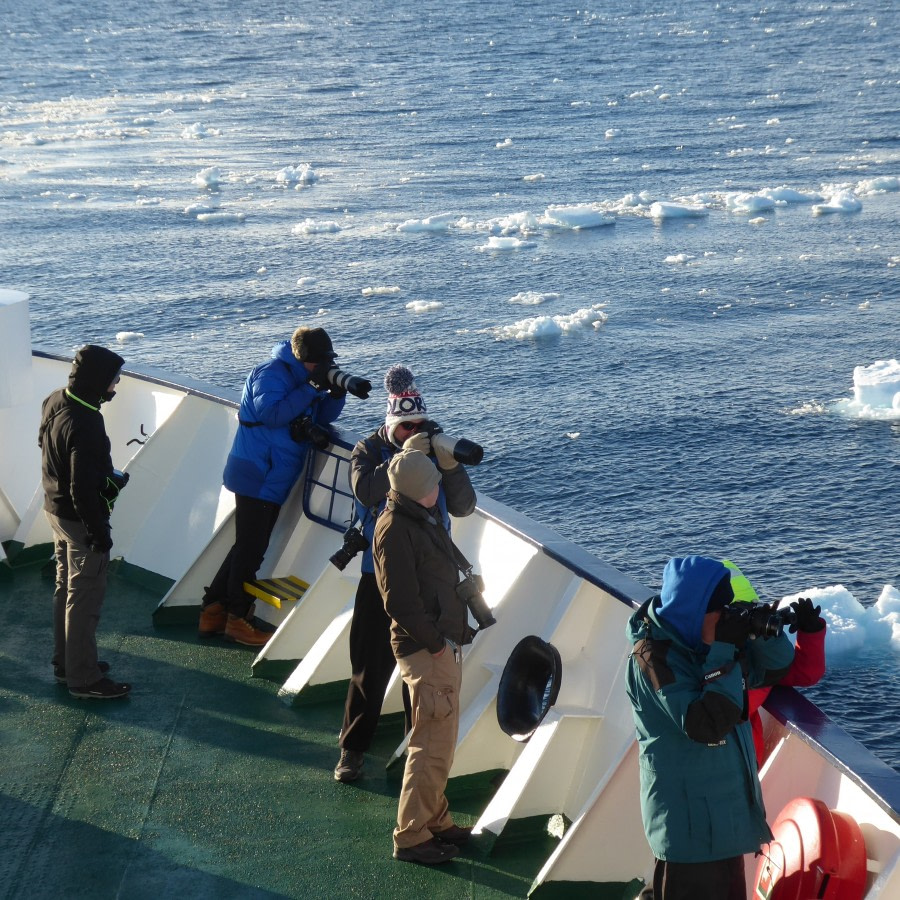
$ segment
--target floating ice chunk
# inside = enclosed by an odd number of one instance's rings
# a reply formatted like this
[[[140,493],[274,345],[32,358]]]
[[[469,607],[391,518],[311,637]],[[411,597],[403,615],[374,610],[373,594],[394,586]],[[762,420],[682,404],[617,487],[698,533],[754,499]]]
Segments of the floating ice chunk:
[[[608,321],[608,315],[601,310],[602,304],[595,304],[590,307],[581,309],[571,314],[552,316],[540,316],[521,320],[510,325],[500,326],[492,329],[498,340],[509,339],[523,340],[528,338],[537,339],[557,336],[589,328],[597,329]]]
[[[340,225],[333,221],[317,221],[311,218],[308,218],[292,227],[292,234],[299,235],[308,235],[315,234],[334,233],[341,230]]]
[[[882,420],[900,420],[900,361],[892,359],[877,361],[867,366],[856,366],[853,373],[854,387],[854,399],[840,400],[834,404],[835,410],[841,414],[856,418]]]
[[[212,213],[216,211],[217,207],[202,203],[194,203],[184,208],[184,214],[191,216],[196,216],[200,214]]]
[[[496,149],[506,149],[512,146],[513,143],[511,138],[508,137],[502,141],[496,143],[495,146]]]
[[[856,194],[861,195],[868,195],[900,191],[900,177],[896,176],[882,176],[864,180],[859,182],[856,188]]]
[[[415,220],[413,219],[407,220],[396,227],[396,231],[404,233],[429,232],[447,232],[454,219],[453,214],[439,214],[423,219]]]
[[[667,264],[684,264],[695,258],[693,255],[685,253],[679,253],[681,254],[667,256],[663,261]]]
[[[820,202],[824,199],[821,194],[813,192],[805,192],[790,188],[786,186],[782,186],[775,188],[766,188],[760,191],[759,195],[771,199],[777,206],[787,205],[793,203],[815,203]]]
[[[857,212],[862,208],[862,204],[852,191],[847,190],[843,190],[836,193],[824,203],[814,205],[812,208],[813,215],[819,215],[831,213],[842,213]]]
[[[288,166],[278,171],[275,177],[276,182],[300,186],[310,185],[317,181],[319,177],[310,164],[305,163],[298,166]]]
[[[554,300],[559,298],[559,293],[544,293],[532,291],[527,291],[516,294],[507,301],[512,304],[525,305],[540,305],[549,300]]]
[[[772,198],[759,194],[740,193],[726,196],[726,208],[735,213],[755,213],[773,210],[775,206],[775,202]]]
[[[571,440],[577,440],[580,436],[580,432],[565,432],[565,436]]]
[[[543,227],[560,228],[567,228],[578,230],[615,224],[615,218],[607,215],[590,205],[585,204],[570,206],[553,206],[547,207],[539,222]]]
[[[407,309],[414,313],[420,313],[431,312],[442,308],[444,304],[439,301],[431,301],[417,300],[406,304],[406,309]]]
[[[127,343],[135,341],[145,337],[144,333],[132,331],[121,331],[116,334],[116,340],[120,343]]]
[[[888,623],[891,627],[891,641],[892,649],[900,652],[900,591],[890,585],[885,585],[881,594],[872,609],[872,614],[876,615],[881,621]]]
[[[182,139],[199,140],[211,136],[217,136],[221,134],[221,130],[206,127],[198,122],[184,128],[181,133]]]
[[[540,181],[544,180],[545,176],[543,173],[534,173],[536,174],[527,175],[523,177],[523,181],[531,183]]]
[[[620,129],[614,128],[610,128],[606,130],[604,135],[606,139],[611,139],[621,134]]]
[[[535,246],[534,242],[510,236],[499,236],[493,235],[488,238],[488,243],[476,249],[483,250],[513,250]]]
[[[212,166],[203,169],[193,177],[193,183],[198,186],[211,190],[218,189],[221,176],[218,167]]]
[[[501,218],[489,221],[486,225],[487,230],[492,234],[507,235],[518,233],[523,234],[529,234],[536,233],[540,227],[539,219],[533,213],[527,212],[511,213]]]
[[[213,212],[211,213],[200,213],[195,217],[198,222],[209,224],[236,223],[244,222],[246,217],[244,213],[238,212]]]
[[[814,587],[783,598],[782,607],[801,597],[808,597],[822,608],[822,615],[827,624],[826,641],[826,651],[829,667],[853,660],[855,654],[864,649],[868,650],[891,649],[900,653],[900,591],[890,585],[885,585],[878,600],[873,606],[865,607],[841,584],[820,588]]]
[[[649,210],[650,214],[654,219],[700,217],[708,215],[708,211],[705,207],[673,202],[657,201],[652,203]]]
[[[297,279],[296,284],[299,286],[309,286],[315,283],[316,279],[312,276],[302,276]]]
[[[369,287],[361,289],[361,294],[365,297],[390,295],[400,293],[401,289],[397,286],[380,286],[378,287]]]

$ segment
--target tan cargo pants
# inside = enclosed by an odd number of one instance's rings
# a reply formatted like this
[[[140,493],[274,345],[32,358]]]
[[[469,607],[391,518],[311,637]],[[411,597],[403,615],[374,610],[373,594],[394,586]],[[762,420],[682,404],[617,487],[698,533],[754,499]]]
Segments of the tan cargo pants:
[[[412,709],[412,728],[410,732],[406,763],[399,802],[397,824],[393,836],[395,848],[409,848],[430,840],[436,832],[445,830],[454,825],[444,793],[455,751],[459,721],[459,691],[461,683],[461,656],[448,643],[442,653],[435,656],[425,649],[398,659],[400,673],[409,690]]]

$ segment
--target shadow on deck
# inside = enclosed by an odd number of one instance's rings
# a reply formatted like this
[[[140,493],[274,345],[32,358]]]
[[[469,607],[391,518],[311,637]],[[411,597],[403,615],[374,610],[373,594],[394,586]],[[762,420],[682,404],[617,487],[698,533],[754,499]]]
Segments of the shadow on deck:
[[[51,666],[51,576],[39,564],[7,569],[0,583],[0,713],[3,723],[0,745],[0,896],[8,898],[270,898],[366,897],[377,898],[524,897],[556,841],[536,828],[496,845],[488,858],[471,851],[437,870],[393,861],[389,853],[402,767],[385,772],[385,763],[401,739],[401,724],[395,716],[382,722],[362,779],[352,786],[333,781],[342,702],[287,706],[277,699],[277,684],[250,676],[253,650],[197,638],[194,626],[154,627],[151,617],[160,595],[113,573],[98,634],[101,656],[111,663],[113,677],[135,684],[130,699],[115,701],[79,701],[54,682]],[[452,782],[447,794],[460,824],[472,824],[494,789],[488,776]],[[565,893],[604,896],[604,885],[581,885]],[[607,896],[620,900],[624,886],[609,886]]]

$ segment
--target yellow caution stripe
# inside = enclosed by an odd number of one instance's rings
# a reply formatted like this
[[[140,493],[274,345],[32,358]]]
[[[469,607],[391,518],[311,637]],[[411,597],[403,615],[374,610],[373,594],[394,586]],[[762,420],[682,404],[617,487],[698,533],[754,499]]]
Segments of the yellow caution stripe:
[[[280,609],[283,603],[290,603],[300,599],[308,588],[309,584],[294,575],[284,577],[258,580],[244,583],[244,590],[252,596]]]

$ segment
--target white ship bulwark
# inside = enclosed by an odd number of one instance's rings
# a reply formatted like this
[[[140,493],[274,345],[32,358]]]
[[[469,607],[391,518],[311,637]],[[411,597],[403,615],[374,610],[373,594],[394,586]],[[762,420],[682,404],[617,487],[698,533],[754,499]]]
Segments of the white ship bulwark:
[[[481,813],[475,831],[488,846],[512,821],[541,815],[564,824],[564,833],[530,889],[534,895],[558,883],[647,879],[653,867],[640,822],[636,743],[623,678],[628,649],[624,637],[626,619],[651,591],[561,537],[482,495],[475,515],[454,522],[454,539],[485,579],[485,596],[497,620],[465,652],[459,739],[451,778],[502,768],[509,773]],[[203,587],[215,572],[233,538],[233,496],[221,486],[221,474],[236,426],[237,395],[158,372],[129,367],[123,374],[115,402],[103,408],[115,466],[130,473],[130,482],[113,511],[114,553],[169,587],[154,617],[158,625],[196,619]],[[347,635],[359,568],[359,556],[341,572],[329,562],[351,517],[348,458],[357,436],[344,433],[328,451],[315,453],[281,514],[259,578],[294,577],[308,586],[299,599],[257,604],[257,614],[278,627],[274,636],[253,662],[254,670],[285,673],[280,696],[290,705],[347,680]],[[798,693],[787,688],[773,690],[764,715],[771,752],[760,775],[770,822],[795,797],[815,798],[858,823],[866,846],[865,898],[900,898],[900,774],[878,760]],[[41,399],[66,381],[71,358],[30,349],[27,294],[0,289],[0,536],[4,548],[0,564],[46,551],[51,535],[43,514],[37,434]],[[508,735],[498,724],[496,692],[512,650],[528,635],[553,648],[558,665],[558,695],[525,742]],[[396,676],[384,705],[387,712],[401,709]],[[748,887],[755,888],[756,859],[747,860]]]

